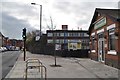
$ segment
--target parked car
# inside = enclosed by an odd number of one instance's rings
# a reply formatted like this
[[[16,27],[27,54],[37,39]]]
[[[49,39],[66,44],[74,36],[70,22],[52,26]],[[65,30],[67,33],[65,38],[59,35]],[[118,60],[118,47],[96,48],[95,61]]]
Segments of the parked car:
[[[7,48],[5,47],[3,47],[4,51],[7,51]]]
[[[1,47],[0,49],[0,53],[1,52],[7,51],[7,48],[5,47]]]
[[[3,50],[0,46],[0,52],[4,51]]]

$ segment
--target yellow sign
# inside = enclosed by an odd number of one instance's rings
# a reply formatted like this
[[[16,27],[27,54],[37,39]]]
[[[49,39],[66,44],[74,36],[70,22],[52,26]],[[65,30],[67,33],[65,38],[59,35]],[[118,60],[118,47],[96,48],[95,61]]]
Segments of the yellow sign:
[[[77,44],[77,49],[81,49],[81,43],[79,41]]]
[[[69,42],[68,45],[68,49],[77,50],[77,49],[81,49],[81,42]]]

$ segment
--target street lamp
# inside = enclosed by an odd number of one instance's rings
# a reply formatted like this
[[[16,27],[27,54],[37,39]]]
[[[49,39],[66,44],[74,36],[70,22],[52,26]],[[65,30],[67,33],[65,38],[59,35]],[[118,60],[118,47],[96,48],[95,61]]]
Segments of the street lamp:
[[[41,32],[42,20],[42,5],[34,3],[31,3],[31,5],[39,5],[40,7],[40,38],[41,36]]]

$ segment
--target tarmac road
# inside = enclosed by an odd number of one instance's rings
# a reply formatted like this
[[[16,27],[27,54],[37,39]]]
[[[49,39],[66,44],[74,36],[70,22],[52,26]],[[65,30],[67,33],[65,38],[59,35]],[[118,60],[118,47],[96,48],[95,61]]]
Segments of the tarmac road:
[[[5,51],[7,52],[2,52],[2,78],[4,79],[6,75],[7,75],[14,65],[17,59],[21,52],[19,51]]]

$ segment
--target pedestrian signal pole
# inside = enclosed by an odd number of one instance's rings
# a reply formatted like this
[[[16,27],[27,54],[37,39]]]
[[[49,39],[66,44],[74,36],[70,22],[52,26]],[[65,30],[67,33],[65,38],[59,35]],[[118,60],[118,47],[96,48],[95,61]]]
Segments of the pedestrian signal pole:
[[[23,31],[22,38],[23,36],[24,46],[24,50],[23,48],[24,54],[24,60],[25,62],[26,54],[26,48],[25,50],[26,46],[26,28],[24,28]]]

